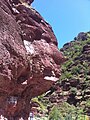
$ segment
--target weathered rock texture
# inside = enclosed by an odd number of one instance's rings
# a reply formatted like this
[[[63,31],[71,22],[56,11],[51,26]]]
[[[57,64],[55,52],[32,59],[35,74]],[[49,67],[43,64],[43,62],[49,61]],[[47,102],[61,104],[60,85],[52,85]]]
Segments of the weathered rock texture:
[[[44,20],[37,11],[33,9],[24,2],[28,2],[29,5],[33,1],[13,0],[0,0],[0,114],[1,114],[6,117],[10,120],[15,119],[13,120],[17,120],[21,117],[22,117],[27,120],[28,115],[30,111],[30,99],[41,94],[49,89],[58,78],[59,78],[60,74],[60,65],[64,60],[63,56],[62,55],[57,48],[57,41],[52,29],[50,25],[46,22]]]

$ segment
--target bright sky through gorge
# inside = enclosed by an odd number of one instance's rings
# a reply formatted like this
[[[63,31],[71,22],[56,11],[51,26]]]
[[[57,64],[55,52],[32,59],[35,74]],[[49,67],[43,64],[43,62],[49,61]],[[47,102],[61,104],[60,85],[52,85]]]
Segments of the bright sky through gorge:
[[[90,0],[35,0],[33,4],[33,7],[43,16],[46,21],[50,23],[58,40],[59,46],[60,49],[63,45],[64,44],[72,40],[73,40],[74,37],[80,32],[86,32],[90,31]]]

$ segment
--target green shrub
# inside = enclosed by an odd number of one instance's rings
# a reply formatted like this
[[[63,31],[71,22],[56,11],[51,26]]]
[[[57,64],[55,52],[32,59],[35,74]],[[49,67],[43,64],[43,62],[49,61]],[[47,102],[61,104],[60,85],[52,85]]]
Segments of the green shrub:
[[[63,120],[63,117],[61,115],[59,110],[57,106],[54,106],[51,111],[49,115],[49,120]]]
[[[71,59],[69,60],[68,61],[64,63],[64,65],[66,68],[70,66],[72,63],[73,65],[73,61]]]
[[[70,92],[70,93],[75,94],[77,93],[77,88],[73,87],[71,87]]]
[[[39,106],[40,107],[39,110],[44,111],[42,112],[46,111],[46,108],[42,102],[37,99],[39,98],[32,98],[32,101],[37,103]]]
[[[81,68],[77,66],[73,66],[73,68],[71,70],[72,74],[74,74],[78,75],[80,72]]]
[[[72,78],[72,76],[71,72],[66,71],[63,73],[62,74],[60,78],[60,80],[62,80],[63,82],[63,80]]]

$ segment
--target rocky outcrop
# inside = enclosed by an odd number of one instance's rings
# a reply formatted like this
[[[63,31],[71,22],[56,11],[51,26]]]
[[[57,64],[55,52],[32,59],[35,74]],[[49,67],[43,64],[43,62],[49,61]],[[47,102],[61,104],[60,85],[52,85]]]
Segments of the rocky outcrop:
[[[43,93],[48,90],[59,77],[60,75],[60,65],[64,60],[63,56],[62,55],[57,48],[57,41],[52,29],[50,25],[46,22],[44,20],[38,12],[30,6],[27,4],[32,4],[30,3],[34,1],[21,0],[19,1],[13,0],[1,0],[0,3],[0,115],[2,115],[6,117],[10,120],[12,119],[17,120],[21,117],[22,117],[27,120],[28,115],[30,111],[30,99]]]

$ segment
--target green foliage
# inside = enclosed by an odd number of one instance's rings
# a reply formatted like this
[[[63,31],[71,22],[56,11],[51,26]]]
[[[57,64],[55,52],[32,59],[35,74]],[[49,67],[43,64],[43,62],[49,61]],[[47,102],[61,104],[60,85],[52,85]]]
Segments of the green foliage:
[[[77,79],[79,80],[79,84],[83,84],[81,86],[83,87],[79,88],[76,85],[76,89],[75,87],[71,87],[70,91],[68,92],[75,94],[79,91],[80,92],[81,90],[82,95],[82,99],[85,100],[86,90],[88,90],[90,87],[90,62],[89,63],[90,58],[90,54],[86,54],[82,52],[83,50],[83,48],[84,46],[89,44],[90,46],[90,32],[88,32],[87,35],[87,39],[85,40],[76,40],[72,42],[71,43],[70,47],[66,47],[68,48],[64,50],[64,54],[67,58],[68,56],[69,61],[68,59],[62,66],[62,73],[60,79],[62,81],[67,80],[68,78],[68,82],[70,80]],[[90,101],[89,103],[90,99],[89,101],[87,96],[87,100],[85,106],[82,107],[82,109],[79,105],[78,108],[79,109],[75,111],[78,111],[78,116],[77,120],[84,120],[83,111],[84,107],[86,106],[90,106]],[[70,116],[66,116],[66,119],[69,119]],[[76,114],[75,112],[74,110],[74,114]],[[76,120],[75,118],[74,116],[74,120]],[[81,112],[80,110],[81,108]],[[63,112],[65,112],[64,110]]]
[[[38,100],[38,98],[33,98],[32,101],[37,103],[37,105],[38,103],[40,108],[38,109],[44,112],[45,110],[46,112],[46,108],[41,101]]]
[[[74,66],[71,71],[73,75],[74,74],[75,75],[76,74],[77,76],[80,70],[78,66]]]
[[[60,114],[60,111],[58,107],[56,106],[54,106],[51,111],[49,115],[49,120],[63,120],[63,118]]]
[[[76,107],[72,105],[67,104],[69,103],[64,102],[63,103],[58,105],[57,107],[57,105],[53,107],[49,115],[49,120],[84,120],[83,109],[81,108]]]
[[[66,47],[68,48],[64,51],[64,54],[67,58],[68,56],[69,61],[68,59],[62,66],[62,71],[61,80],[67,79],[68,77],[68,79],[73,78],[73,75],[78,75],[81,73],[79,72],[84,72],[84,76],[86,77],[87,76],[87,72],[90,71],[88,65],[87,61],[83,61],[82,66],[80,62],[80,61],[74,59],[76,59],[82,55],[82,52],[83,48],[86,44],[90,44],[90,34],[88,31],[87,35],[87,39],[83,41],[84,40],[77,40],[79,41],[76,40],[71,42],[71,46],[70,47]],[[83,57],[87,58],[87,55],[89,58],[89,53],[88,55],[84,54]],[[76,63],[77,61],[77,65]]]
[[[41,118],[39,119],[42,120],[75,120],[90,120],[87,118],[89,117],[84,115],[86,111],[84,111],[86,106],[86,108],[90,107],[90,99],[87,98],[87,101],[85,97],[86,93],[86,92],[90,87],[90,54],[87,54],[83,53],[83,47],[88,44],[90,45],[90,32],[86,34],[88,36],[86,40],[78,40],[80,39],[71,42],[70,46],[65,49],[63,53],[68,59],[61,67],[62,73],[59,81],[57,82],[60,84],[64,81],[66,82],[67,80],[67,86],[69,86],[69,91],[62,91],[63,94],[60,93],[60,97],[62,95],[64,99],[64,92],[69,93],[71,93],[78,96],[74,96],[79,100],[79,99],[81,100],[77,103],[77,107],[73,106],[74,105],[69,105],[68,103],[63,101],[57,105],[54,106],[53,103],[50,102],[48,98],[48,100],[46,99],[44,94],[38,97],[38,100],[42,103],[39,103],[41,107],[40,108],[44,110],[45,110],[48,104],[52,106],[53,106],[49,114],[49,117]],[[70,80],[77,80],[79,84],[80,85],[76,85],[76,87],[70,87],[69,85],[73,86],[71,81],[70,84],[68,84]],[[82,105],[81,103],[83,103],[83,99],[85,104]],[[64,87],[62,86],[61,86],[62,88]],[[64,85],[64,82],[63,83]],[[59,93],[58,94],[59,96]]]
[[[72,63],[73,65],[73,62],[70,58],[70,60],[66,61],[63,66],[65,66],[66,68],[69,67]]]
[[[62,73],[62,75],[60,79],[63,80],[72,78],[72,76],[71,72],[65,71],[66,72]]]
[[[86,102],[85,106],[90,107],[90,100],[89,98]]]
[[[87,70],[88,66],[88,63],[85,61],[83,61],[83,68],[84,66]]]
[[[73,87],[71,87],[70,92],[70,93],[75,94],[77,93],[77,88]]]

